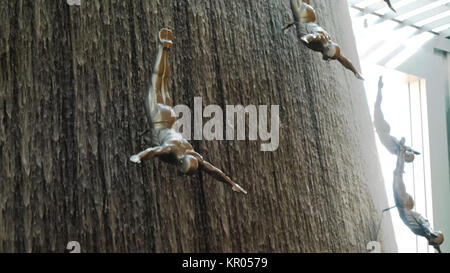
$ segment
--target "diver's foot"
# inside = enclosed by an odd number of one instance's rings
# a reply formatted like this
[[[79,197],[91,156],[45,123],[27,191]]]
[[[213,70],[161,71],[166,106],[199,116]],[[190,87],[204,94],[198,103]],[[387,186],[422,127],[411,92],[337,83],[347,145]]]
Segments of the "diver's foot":
[[[379,79],[378,85],[378,89],[382,89],[384,86],[383,80],[383,76],[380,76]]]
[[[163,46],[164,48],[168,49],[172,48],[173,42],[173,32],[170,30],[166,28],[164,28],[160,30],[159,35],[159,41]]]
[[[140,158],[138,155],[134,155],[130,157],[130,161],[131,161],[138,164],[141,163]]]

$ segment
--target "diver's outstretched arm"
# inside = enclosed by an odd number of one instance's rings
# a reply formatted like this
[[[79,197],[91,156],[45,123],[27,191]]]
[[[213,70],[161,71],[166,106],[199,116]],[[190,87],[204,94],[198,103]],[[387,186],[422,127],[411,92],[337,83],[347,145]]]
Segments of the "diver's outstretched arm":
[[[165,146],[160,146],[149,148],[137,154],[130,157],[130,160],[135,163],[140,163],[144,160],[148,160],[158,156],[169,154],[172,152],[173,145],[163,145]]]
[[[247,194],[247,191],[245,190],[240,186],[234,182],[224,173],[219,169],[214,166],[208,162],[203,160],[199,161],[201,165],[203,170],[216,179],[222,182],[231,184],[233,188],[234,191],[239,192],[243,192],[241,193]]]
[[[198,153],[192,150],[188,153],[193,156],[197,159],[202,170],[203,170],[216,179],[222,182],[231,184],[232,185],[232,189],[237,192],[241,192],[247,195],[247,191],[245,190],[240,186],[234,182],[223,172],[219,169],[214,166],[210,163],[204,160],[202,156]]]
[[[361,80],[365,80],[364,79],[359,72],[354,66],[351,62],[351,61],[344,57],[345,56],[339,55],[337,58],[337,59],[344,67],[353,72],[356,77]]]
[[[283,33],[288,29],[295,25],[295,22],[292,22],[287,24],[282,28],[281,33]]]

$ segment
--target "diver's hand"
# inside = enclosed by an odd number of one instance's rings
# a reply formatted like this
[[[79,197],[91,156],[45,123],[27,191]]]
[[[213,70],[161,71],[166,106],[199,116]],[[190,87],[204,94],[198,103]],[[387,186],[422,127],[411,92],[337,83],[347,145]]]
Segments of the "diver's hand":
[[[141,163],[139,155],[134,155],[130,157],[130,161],[132,161],[132,162],[137,164]]]

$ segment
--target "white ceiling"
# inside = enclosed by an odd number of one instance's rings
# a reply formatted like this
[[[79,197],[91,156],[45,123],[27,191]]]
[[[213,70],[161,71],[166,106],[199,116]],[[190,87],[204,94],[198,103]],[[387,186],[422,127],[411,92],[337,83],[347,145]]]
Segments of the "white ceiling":
[[[367,14],[373,14],[383,18],[397,22],[404,25],[411,26],[424,31],[428,31],[440,36],[446,37],[450,37],[450,0],[391,0],[392,6],[396,9],[397,13],[394,13],[383,0],[348,0],[349,5],[353,8],[358,10],[362,15]]]

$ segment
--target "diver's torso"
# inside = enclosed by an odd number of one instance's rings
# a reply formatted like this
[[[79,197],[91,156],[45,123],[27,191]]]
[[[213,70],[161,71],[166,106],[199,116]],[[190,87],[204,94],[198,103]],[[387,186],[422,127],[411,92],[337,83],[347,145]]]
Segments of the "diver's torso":
[[[154,145],[161,146],[170,142],[175,141],[179,141],[183,140],[183,136],[171,128],[168,128],[164,126],[160,126],[159,124],[156,124],[153,130],[152,135],[152,140]]]
[[[170,145],[174,145],[173,152],[178,157],[184,155],[188,151],[194,150],[192,146],[187,140],[183,138],[181,134],[177,132],[173,129],[159,126],[156,126],[153,130],[152,135],[152,139],[153,145],[159,146]]]
[[[405,208],[401,208],[399,207],[398,209],[399,215],[402,220],[409,228],[413,233],[417,235],[426,237],[428,236],[417,222],[417,217],[421,217],[418,213],[413,211],[409,211]]]
[[[399,141],[394,137],[388,134],[381,132],[377,130],[377,133],[379,137],[380,142],[389,150],[389,152],[395,155],[398,154],[399,150]]]
[[[170,106],[158,103],[157,105],[157,109],[156,113],[152,114],[151,115],[151,121],[153,125],[153,127],[157,127],[159,126],[167,128],[172,128],[177,119],[176,113],[174,112],[172,107]]]

